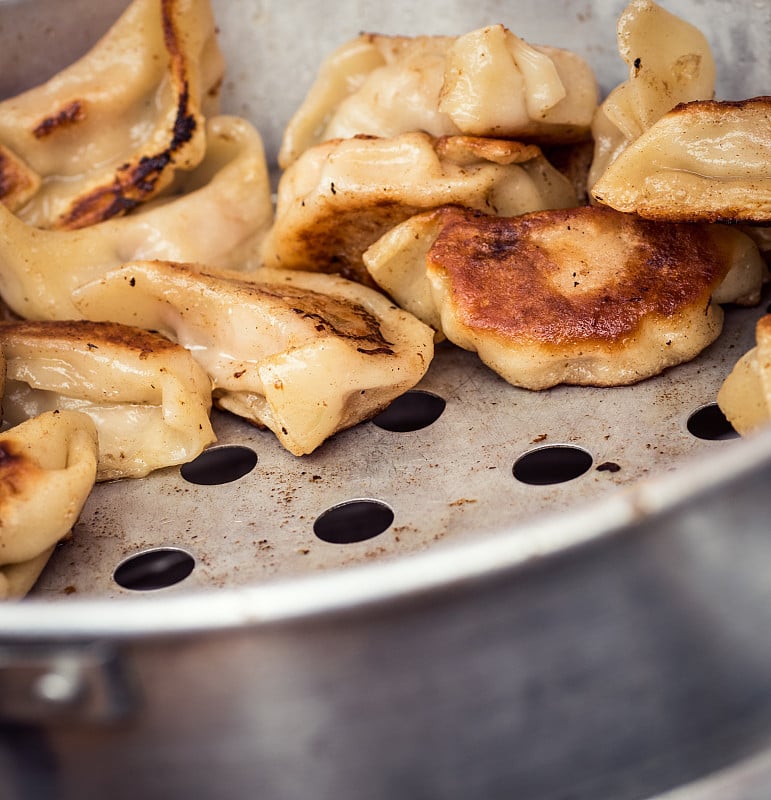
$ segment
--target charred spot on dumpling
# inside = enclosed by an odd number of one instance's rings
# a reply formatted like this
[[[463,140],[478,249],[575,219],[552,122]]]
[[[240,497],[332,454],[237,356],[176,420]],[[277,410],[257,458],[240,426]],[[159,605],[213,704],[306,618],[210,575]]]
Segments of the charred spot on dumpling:
[[[361,305],[341,297],[323,294],[309,290],[287,285],[269,285],[265,284],[259,287],[260,292],[280,299],[292,308],[293,312],[311,321],[318,333],[327,333],[354,341],[358,343],[357,351],[368,354],[393,354],[392,344],[384,338],[377,318]]]
[[[0,201],[13,212],[27,201],[37,190],[40,184],[40,177],[20,159],[6,147],[0,144]]]
[[[11,438],[6,438],[0,442],[0,511],[11,498],[22,493],[34,475],[41,471],[25,454],[22,448]]]
[[[91,192],[76,199],[68,212],[61,216],[57,228],[68,230],[86,227],[128,212],[157,193],[169,167],[174,165],[174,153],[191,140],[197,127],[196,116],[188,111],[188,91],[186,86],[180,97],[179,106],[172,132],[170,146],[157,154],[141,156],[136,162],[123,164],[116,172],[113,182],[109,185],[95,188]]]
[[[69,128],[86,119],[86,111],[85,104],[81,101],[76,99],[71,101],[65,105],[56,112],[43,118],[34,128],[32,132],[36,139],[41,139],[47,137],[56,132]]]

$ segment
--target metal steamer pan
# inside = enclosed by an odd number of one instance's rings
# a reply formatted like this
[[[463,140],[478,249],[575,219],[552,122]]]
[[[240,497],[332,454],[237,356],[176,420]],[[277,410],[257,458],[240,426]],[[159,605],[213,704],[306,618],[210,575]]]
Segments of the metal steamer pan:
[[[301,460],[283,451],[272,436],[217,412],[217,466],[208,474],[169,468],[142,480],[97,486],[71,538],[61,545],[29,599],[0,607],[0,794],[4,798],[351,798],[449,798],[755,800],[771,797],[771,539],[767,512],[771,465],[771,431],[743,441],[724,439],[709,426],[709,410],[724,376],[753,342],[753,326],[769,302],[754,309],[728,309],[724,336],[695,361],[634,387],[606,390],[562,388],[536,394],[514,389],[456,347],[444,346],[404,412],[421,424],[361,424]],[[274,160],[281,132],[328,52],[362,30],[401,34],[458,33],[500,21],[529,41],[571,47],[589,58],[606,92],[626,76],[614,39],[621,2],[368,3],[349,0],[330,5],[214,0],[228,70],[223,107],[256,123]],[[42,2],[0,2],[0,85],[4,96],[40,81],[81,53],[112,21],[126,3]],[[719,67],[718,96],[733,100],[770,91],[771,5],[759,1],[671,0],[664,6],[700,27],[712,44]]]

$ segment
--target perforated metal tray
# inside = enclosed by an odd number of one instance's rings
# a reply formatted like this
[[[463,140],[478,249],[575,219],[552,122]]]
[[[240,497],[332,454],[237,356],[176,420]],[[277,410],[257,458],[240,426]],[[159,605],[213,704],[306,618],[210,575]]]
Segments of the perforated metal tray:
[[[35,598],[63,600],[88,596],[132,598],[141,586],[176,592],[244,585],[402,556],[438,546],[501,533],[516,537],[520,526],[544,514],[561,514],[569,528],[572,510],[651,475],[670,474],[676,482],[682,461],[703,454],[720,470],[720,452],[731,443],[700,438],[688,430],[691,415],[714,402],[717,389],[741,353],[753,345],[753,324],[766,304],[752,310],[728,309],[725,331],[717,343],[692,362],[636,386],[614,389],[558,388],[536,394],[511,387],[484,367],[474,355],[443,344],[419,389],[447,404],[435,422],[413,431],[392,432],[367,422],[335,437],[313,455],[298,459],[285,452],[270,433],[258,431],[237,418],[214,412],[220,462],[256,458],[253,468],[237,480],[204,486],[185,479],[185,470],[167,469],[143,479],[97,486],[70,538],[60,546],[34,591]],[[439,15],[427,4],[342,2],[313,15],[313,24],[305,24],[304,11],[276,3],[215,0],[214,6],[228,67],[223,92],[223,109],[251,118],[264,136],[269,160],[274,161],[284,124],[301,100],[325,54],[363,29],[387,33],[458,33],[500,20],[528,40],[574,48],[593,64],[604,92],[626,77],[615,40],[615,22],[623,4],[611,2],[546,6],[541,2],[444,4]],[[0,38],[3,56],[0,90],[6,93],[37,82],[68,62],[113,20],[125,2],[91,4],[81,3],[25,2],[0,5]],[[766,4],[698,3],[679,1],[670,8],[703,29],[711,41],[719,67],[719,97],[736,98],[762,93],[771,83],[769,63],[751,55],[766,52],[771,15]],[[518,462],[528,478],[529,462],[517,461],[536,449],[551,460],[541,486],[522,482],[512,472]],[[417,394],[406,399],[415,427],[427,421]],[[576,457],[587,471],[566,481]],[[703,434],[704,420],[690,427]]]
[[[752,345],[754,321],[767,310],[768,297],[755,309],[728,308],[723,336],[696,360],[636,386],[601,390],[563,387],[535,394],[509,386],[467,353],[445,344],[396,423],[399,431],[368,422],[335,436],[310,457],[293,458],[272,436],[224,413],[213,414],[219,443],[207,453],[215,464],[163,470],[142,480],[100,484],[27,601],[0,604],[0,784],[14,797],[205,798],[287,800],[312,794],[320,800],[405,797],[639,800],[694,780],[671,800],[758,800],[770,796],[771,622],[767,486],[771,475],[771,431],[744,441],[725,439],[709,415],[718,388],[737,358]],[[605,92],[625,78],[613,30],[624,1],[368,2],[290,4],[276,0],[213,0],[228,66],[223,108],[255,121],[273,161],[283,128],[330,49],[364,30],[399,34],[458,33],[501,21],[527,40],[575,49],[593,63]],[[0,0],[0,96],[37,83],[84,51],[126,4],[123,0]],[[671,0],[666,7],[702,28],[719,64],[718,96],[732,100],[770,91],[771,4],[759,0]]]

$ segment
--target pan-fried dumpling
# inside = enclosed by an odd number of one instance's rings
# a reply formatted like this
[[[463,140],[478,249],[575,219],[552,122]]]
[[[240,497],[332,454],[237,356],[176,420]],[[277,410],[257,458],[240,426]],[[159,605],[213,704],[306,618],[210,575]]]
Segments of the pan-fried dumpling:
[[[509,215],[545,208],[577,205],[575,189],[569,180],[548,163],[537,146],[508,141],[463,136],[434,138],[423,132],[408,132],[392,138],[356,137],[325,142],[304,152],[283,174],[279,183],[274,226],[262,245],[264,266],[337,273],[364,283],[370,280],[360,258],[363,251],[388,229],[420,211],[446,204],[468,206],[490,214]]]
[[[18,598],[24,596],[34,584],[58,542],[69,533],[77,519],[94,485],[97,466],[98,448],[96,427],[90,417],[80,412],[63,410],[44,413],[0,434],[0,575],[0,599]]]
[[[259,261],[259,246],[274,219],[270,183],[261,138],[252,125],[238,117],[220,116],[207,122],[207,156],[201,164],[173,186],[177,194],[148,204],[129,215],[73,231],[49,231],[36,229],[22,222],[0,204],[0,295],[16,314],[29,319],[78,319],[80,315],[70,298],[73,290],[125,261],[137,259],[164,259],[201,262],[214,267],[231,268],[254,267]]]
[[[144,476],[153,470],[190,461],[215,439],[208,415],[211,404],[211,385],[205,372],[185,349],[157,334],[116,324],[75,321],[63,322],[24,322],[0,324],[0,347],[6,359],[6,381],[3,409],[4,419],[12,425],[55,409],[83,411],[93,419],[98,430],[99,448],[98,480]]]
[[[715,64],[708,41],[697,28],[669,12],[651,0],[632,0],[620,16],[617,25],[618,50],[629,69],[629,79],[614,89],[599,107],[592,124],[595,152],[589,178],[589,187],[593,185],[609,165],[628,145],[677,104],[693,100],[712,99],[715,89]]]
[[[597,201],[624,212],[633,212],[646,218],[679,221],[771,223],[771,95],[737,102],[697,101],[679,105],[654,124],[624,151],[608,168],[594,185],[591,193]]]
[[[205,146],[204,119],[216,109],[217,93],[224,69],[209,0],[134,0],[113,27],[86,55],[42,85],[0,103],[0,144],[16,155],[40,181],[38,190],[22,205],[15,199],[16,213],[33,226],[66,229],[80,228],[125,212],[158,194],[171,180],[175,171],[191,169],[203,158]],[[5,183],[0,172],[0,193]]]
[[[459,208],[444,208],[415,217],[385,235],[363,255],[373,277],[397,302],[459,346],[478,353],[484,362],[512,384],[538,390],[562,383],[601,386],[632,384],[695,356],[721,333],[723,312],[711,297],[731,269],[736,266],[734,291],[746,294],[750,288],[741,280],[751,274],[735,261],[746,257],[753,244],[739,232],[720,226],[701,226],[655,223],[598,206],[536,212],[509,219],[476,214]]]
[[[75,292],[74,300],[85,317],[110,319],[161,331],[188,348],[211,376],[216,405],[272,430],[285,448],[296,455],[308,454],[334,433],[369,418],[420,380],[433,357],[433,331],[374,290],[331,275],[262,269],[251,273],[216,273],[186,265],[155,261],[128,263]]]
[[[741,357],[723,383],[717,395],[717,404],[738,433],[744,436],[768,424],[771,420],[771,315],[767,314],[758,321],[755,329],[756,345]]]
[[[329,139],[347,138],[360,134],[389,138],[404,132],[420,130],[435,136],[463,134],[544,141],[574,141],[588,136],[592,116],[597,106],[597,85],[589,64],[572,52],[551,47],[530,45],[501,25],[494,25],[457,37],[436,36],[398,37],[364,34],[344,44],[322,63],[317,79],[285,130],[279,156],[279,165],[285,169],[308,148]]]

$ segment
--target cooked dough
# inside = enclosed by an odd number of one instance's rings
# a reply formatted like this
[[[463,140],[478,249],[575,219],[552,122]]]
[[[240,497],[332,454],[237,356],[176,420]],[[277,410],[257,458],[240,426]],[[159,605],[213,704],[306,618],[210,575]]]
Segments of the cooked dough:
[[[647,218],[680,221],[771,222],[771,95],[737,102],[696,101],[679,105],[654,124],[619,156],[594,185],[592,194],[596,200],[621,211],[634,212]]]
[[[739,225],[740,229],[755,242],[761,252],[767,261],[771,262],[771,226],[767,225]]]
[[[129,216],[116,218],[77,231],[44,231],[23,223],[0,204],[0,295],[16,314],[29,319],[78,319],[80,315],[70,298],[73,290],[125,261],[136,259],[165,259],[201,262],[211,266],[236,269],[256,266],[259,261],[259,247],[273,220],[270,183],[261,138],[252,125],[238,117],[220,116],[207,122],[207,153],[203,163],[174,184],[175,194],[145,205]]]
[[[435,36],[401,37],[363,34],[338,48],[321,66],[316,81],[285,129],[278,164],[285,169],[308,148],[327,140],[364,134],[389,138],[408,131],[424,131],[434,136],[469,134],[479,136],[561,142],[586,138],[599,99],[595,76],[586,61],[570,51],[544,46],[531,46],[502,25],[494,25],[457,37]]]
[[[620,16],[617,25],[618,49],[629,70],[628,79],[613,90],[603,102],[595,115],[592,125],[595,153],[589,176],[589,187],[594,184],[613,160],[633,141],[672,108],[683,101],[712,99],[715,89],[715,64],[708,41],[697,28],[669,12],[651,0],[632,0]]]
[[[214,112],[224,64],[216,39],[216,31],[209,0],[134,0],[115,24],[87,54],[42,85],[0,103],[0,142],[27,166],[29,180],[38,180],[38,190],[28,199],[17,191],[11,201],[15,211],[32,226],[66,229],[79,228],[118,215],[155,196],[171,181],[175,171],[191,169],[203,158],[205,146],[204,118]],[[0,200],[4,185],[4,160],[0,158]]]
[[[632,384],[695,356],[718,336],[722,326],[723,310],[710,298],[743,250],[733,239],[742,236],[742,245],[751,244],[741,233],[719,226],[700,226],[654,223],[598,206],[538,212],[508,219],[475,214],[454,207],[419,215],[391,231],[365,253],[364,260],[374,278],[396,301],[459,346],[478,352],[482,360],[511,384],[540,390],[561,383],[601,386]],[[749,290],[745,284],[734,289],[742,295]]]
[[[262,269],[252,273],[216,273],[186,265],[155,261],[130,263],[79,289],[73,296],[83,315],[92,318],[106,318],[161,331],[188,348],[210,375],[217,405],[273,431],[285,448],[296,455],[309,454],[334,433],[369,418],[420,380],[433,357],[433,331],[374,290],[331,275]]]
[[[360,258],[364,250],[390,228],[418,212],[445,204],[468,206],[487,213],[507,216],[544,208],[565,207],[578,204],[573,184],[544,158],[538,147],[510,141],[461,136],[434,138],[423,132],[408,132],[392,138],[358,137],[329,141],[309,149],[284,172],[279,183],[275,223],[261,250],[265,266],[336,273],[364,283],[370,280]]]
[[[771,315],[766,314],[758,321],[755,328],[756,346],[741,357],[723,383],[717,395],[717,404],[737,432],[745,436],[766,425],[771,421]]]
[[[97,426],[99,442],[98,480],[144,476],[153,470],[190,461],[215,439],[208,415],[211,405],[211,385],[205,372],[185,349],[159,335],[117,324],[86,322],[24,322],[0,324],[0,347],[6,359],[6,381],[3,408],[4,420],[14,425],[52,409],[77,410],[88,414]]]
[[[45,413],[0,433],[0,599],[19,598],[26,594],[38,578],[57,543],[68,534],[76,521],[93,487],[96,475],[98,452],[97,431],[91,418],[81,412],[64,410]]]

